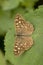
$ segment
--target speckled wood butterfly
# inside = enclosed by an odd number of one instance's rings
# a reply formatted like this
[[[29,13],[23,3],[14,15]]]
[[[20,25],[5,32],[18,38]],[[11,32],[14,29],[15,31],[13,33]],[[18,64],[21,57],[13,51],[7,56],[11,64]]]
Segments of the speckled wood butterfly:
[[[33,25],[29,22],[25,21],[20,14],[17,14],[15,18],[15,22],[14,20],[16,33],[16,38],[14,46],[14,54],[16,55],[20,55],[27,50],[31,48],[29,47],[32,47],[33,43],[33,40],[31,36],[29,36],[33,33],[34,29]]]

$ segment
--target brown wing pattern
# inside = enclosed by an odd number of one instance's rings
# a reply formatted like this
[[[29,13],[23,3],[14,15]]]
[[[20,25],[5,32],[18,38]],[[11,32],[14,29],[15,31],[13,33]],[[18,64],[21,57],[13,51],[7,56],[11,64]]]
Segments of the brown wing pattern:
[[[15,20],[15,24],[16,34],[16,38],[14,48],[14,54],[16,55],[20,55],[25,51],[29,49],[31,49],[29,48],[33,45],[33,41],[32,37],[30,37],[31,34],[33,33],[34,29],[33,25],[31,23],[27,22],[23,19],[21,15],[17,14]],[[28,35],[29,35],[29,36],[28,36]]]
[[[18,14],[17,13],[15,20],[16,32],[16,34],[23,35],[31,35],[33,33],[34,29],[33,25],[29,22],[27,22],[21,17],[23,16],[21,16]]]
[[[14,48],[14,51],[15,55],[20,55],[25,51],[29,49],[33,44],[33,39],[31,37],[27,37],[21,36],[23,37],[16,37]]]

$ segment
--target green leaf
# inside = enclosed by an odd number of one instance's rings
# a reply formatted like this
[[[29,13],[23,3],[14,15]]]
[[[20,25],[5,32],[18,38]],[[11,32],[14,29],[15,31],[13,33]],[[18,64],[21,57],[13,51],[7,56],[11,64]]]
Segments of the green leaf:
[[[22,5],[26,7],[27,8],[32,8],[34,6],[35,2],[39,1],[37,0],[24,0],[22,3]]]
[[[4,0],[4,2],[2,4],[2,9],[4,10],[8,10],[13,9],[17,7],[18,7],[18,6],[20,2],[20,0]]]
[[[6,62],[4,56],[0,50],[0,65],[6,65]]]
[[[8,65],[12,65],[14,64],[10,63],[7,59],[6,64]]]
[[[13,21],[10,16],[10,11],[4,11],[0,10],[0,34],[5,34],[9,28],[11,28]]]
[[[42,17],[43,19],[43,5],[42,5],[38,7],[39,8],[35,10],[36,14],[37,15]],[[41,13],[41,14],[40,15],[40,13]]]
[[[5,44],[4,42],[5,46],[5,52],[6,50],[5,54],[5,58],[9,60],[12,64],[17,65],[43,65],[43,18],[40,11],[40,13],[37,14],[38,11],[40,9],[41,12],[41,7],[38,9],[37,8],[37,12],[32,10],[31,10],[27,13],[26,14],[22,14],[25,19],[26,20],[30,22],[34,25],[34,33],[32,35],[34,42],[34,44],[32,48],[21,55],[17,57],[14,55],[14,50],[13,52],[14,48],[14,46],[15,42],[14,44],[16,36],[14,36],[15,32],[15,28],[14,23],[12,29],[8,31],[5,37]],[[43,8],[42,7],[42,9],[43,9]],[[42,12],[42,14],[43,14],[43,13]]]
[[[2,3],[2,0],[0,0],[0,7]]]

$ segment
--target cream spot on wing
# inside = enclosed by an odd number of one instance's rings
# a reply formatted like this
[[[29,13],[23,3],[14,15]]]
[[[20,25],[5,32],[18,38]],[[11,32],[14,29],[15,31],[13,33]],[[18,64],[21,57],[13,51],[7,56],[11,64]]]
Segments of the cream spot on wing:
[[[18,22],[21,23],[21,21]]]
[[[19,44],[22,46],[24,44]]]
[[[14,49],[15,52],[18,50]]]
[[[15,46],[16,48],[18,47],[16,46]]]
[[[18,24],[17,27],[18,28],[19,28]]]
[[[17,52],[20,53],[20,51]]]
[[[15,19],[15,22],[19,21],[17,20],[19,19]]]
[[[18,23],[15,24],[18,25]]]
[[[19,46],[18,49],[19,50],[20,50]]]
[[[27,29],[27,26],[24,27]]]
[[[19,20],[21,20],[21,17],[19,17]]]
[[[25,26],[21,25],[22,28]]]

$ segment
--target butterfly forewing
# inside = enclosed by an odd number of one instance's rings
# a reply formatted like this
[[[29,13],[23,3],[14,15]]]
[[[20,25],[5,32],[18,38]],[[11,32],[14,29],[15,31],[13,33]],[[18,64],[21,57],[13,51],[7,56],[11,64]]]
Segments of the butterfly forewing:
[[[21,35],[19,34],[24,35],[31,35],[33,33],[34,29],[33,25],[29,22],[27,22],[21,17],[23,16],[21,16],[18,14],[17,13],[15,20],[16,30],[16,34],[17,34]]]

